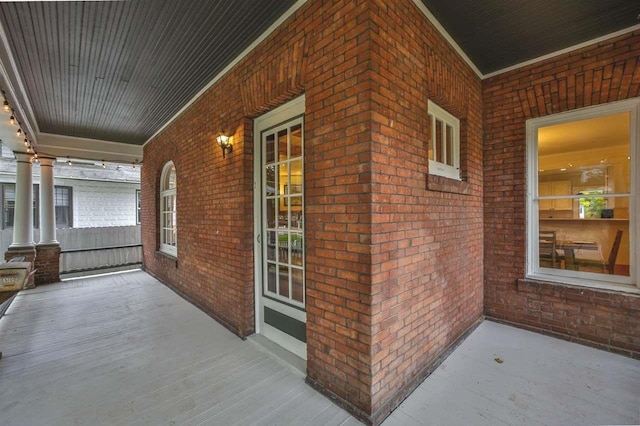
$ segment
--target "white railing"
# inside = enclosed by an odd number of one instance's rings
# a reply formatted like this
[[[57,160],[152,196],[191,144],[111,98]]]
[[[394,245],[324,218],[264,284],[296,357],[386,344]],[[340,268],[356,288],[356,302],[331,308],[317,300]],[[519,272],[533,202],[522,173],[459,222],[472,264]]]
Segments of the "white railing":
[[[60,273],[67,273],[103,269],[142,264],[142,252],[140,226],[105,227],[93,228],[65,228],[56,230],[56,236],[61,245],[62,253],[60,259]],[[0,249],[3,256],[12,241],[12,230],[0,230]],[[34,240],[39,241],[39,230],[34,230]]]

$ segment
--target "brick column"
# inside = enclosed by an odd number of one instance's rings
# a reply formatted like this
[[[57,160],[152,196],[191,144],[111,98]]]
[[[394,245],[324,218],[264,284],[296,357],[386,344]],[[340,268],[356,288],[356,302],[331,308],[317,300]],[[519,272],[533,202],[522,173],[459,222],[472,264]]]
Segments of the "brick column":
[[[36,267],[35,282],[37,285],[46,284],[60,281],[60,256],[61,250],[60,245],[56,238],[54,192],[53,165],[56,158],[46,157],[40,157],[41,172],[40,189],[40,241],[36,248],[35,269]]]
[[[35,280],[35,284],[38,285],[52,283],[60,281],[60,257],[61,249],[59,244],[38,244],[36,248],[35,269],[36,267]]]

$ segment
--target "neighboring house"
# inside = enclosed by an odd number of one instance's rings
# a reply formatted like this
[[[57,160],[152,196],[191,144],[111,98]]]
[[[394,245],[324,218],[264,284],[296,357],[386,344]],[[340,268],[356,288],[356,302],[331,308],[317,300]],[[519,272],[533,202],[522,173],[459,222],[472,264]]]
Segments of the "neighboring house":
[[[69,166],[64,159],[54,164],[54,198],[57,228],[79,228],[121,226],[126,226],[139,224],[140,202],[140,167],[106,162],[103,169],[102,163],[76,160]],[[14,213],[16,161],[12,152],[3,146],[0,158],[0,207],[2,205],[0,229],[10,229],[13,225]],[[34,163],[33,171],[34,197],[34,228],[38,228],[39,208],[39,165]]]

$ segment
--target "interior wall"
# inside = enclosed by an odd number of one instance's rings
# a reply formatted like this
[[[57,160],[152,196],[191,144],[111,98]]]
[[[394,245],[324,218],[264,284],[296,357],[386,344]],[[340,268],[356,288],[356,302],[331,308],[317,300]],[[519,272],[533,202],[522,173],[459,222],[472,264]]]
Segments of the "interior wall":
[[[637,295],[530,281],[525,280],[526,252],[526,120],[548,115],[640,96],[640,30],[483,80],[484,124],[484,195],[485,315],[505,322],[568,339],[636,356],[640,355],[640,299]]]

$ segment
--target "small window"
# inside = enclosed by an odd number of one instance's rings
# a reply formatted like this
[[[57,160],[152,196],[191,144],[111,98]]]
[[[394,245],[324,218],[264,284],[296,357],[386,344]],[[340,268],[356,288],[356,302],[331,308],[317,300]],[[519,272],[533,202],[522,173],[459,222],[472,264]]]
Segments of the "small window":
[[[55,186],[54,191],[54,199],[56,222],[56,228],[70,228],[73,226],[72,197],[72,188],[65,186]]]
[[[176,170],[173,162],[168,162],[163,169],[160,182],[160,251],[164,252],[177,257],[177,214],[176,191],[177,187],[176,174]]]
[[[428,146],[429,174],[441,176],[453,179],[460,180],[460,123],[458,119],[431,101],[428,101],[428,113],[431,129],[431,137]]]
[[[136,190],[136,224],[141,224],[141,192],[140,190]]]

